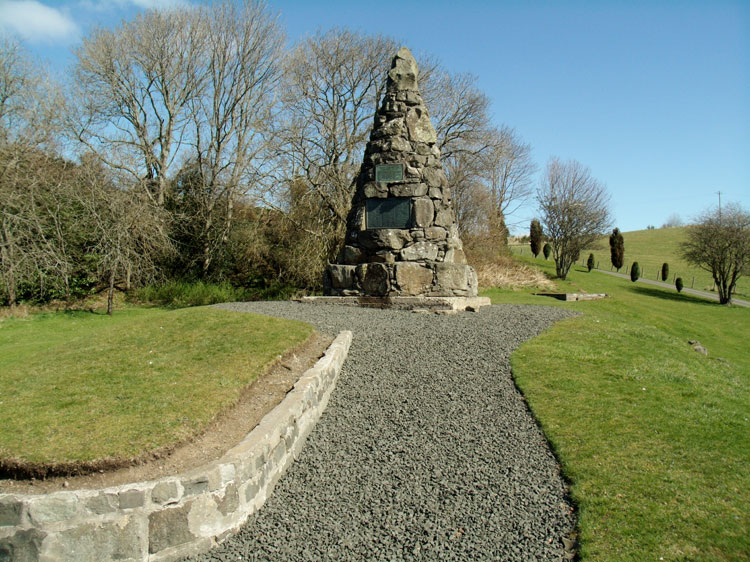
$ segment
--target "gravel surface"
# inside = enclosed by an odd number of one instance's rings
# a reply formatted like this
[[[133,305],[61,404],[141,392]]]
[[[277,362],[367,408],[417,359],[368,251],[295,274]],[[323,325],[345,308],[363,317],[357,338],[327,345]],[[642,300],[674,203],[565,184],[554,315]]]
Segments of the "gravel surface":
[[[308,321],[322,332],[333,336],[343,329],[353,330],[353,343],[328,406],[298,458],[278,484],[263,508],[234,536],[215,549],[191,560],[561,560],[566,555],[562,540],[574,530],[575,518],[557,463],[511,378],[508,357],[517,346],[571,313],[556,308],[521,306],[494,306],[454,315],[442,315],[284,302],[228,304],[222,307]]]

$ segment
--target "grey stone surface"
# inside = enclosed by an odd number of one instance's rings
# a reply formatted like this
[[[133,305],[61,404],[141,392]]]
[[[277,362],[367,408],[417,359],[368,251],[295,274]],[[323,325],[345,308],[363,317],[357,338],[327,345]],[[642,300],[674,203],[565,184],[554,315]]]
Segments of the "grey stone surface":
[[[149,515],[149,553],[155,553],[167,548],[190,542],[196,538],[190,531],[188,517],[194,501],[189,501],[182,505],[154,512]]]
[[[119,505],[121,509],[130,509],[140,507],[144,505],[145,494],[143,490],[133,489],[121,491],[119,494]]]
[[[29,513],[32,523],[36,525],[52,523],[69,519],[75,515],[77,511],[77,499],[74,493],[62,493],[54,495],[37,497],[29,505]]]
[[[379,263],[418,262],[432,266],[444,262],[466,263],[458,236],[450,191],[443,169],[435,131],[418,89],[418,70],[416,62],[407,48],[401,48],[393,59],[383,98],[375,117],[370,139],[366,147],[347,223],[345,245],[335,264],[328,265],[324,279],[325,295],[354,296],[384,296],[413,295],[413,284],[401,284],[394,278],[397,268],[377,269],[379,275],[387,271],[388,279],[342,276],[341,266]],[[365,209],[367,201],[374,198],[410,198],[412,202],[411,222],[401,230],[368,228]],[[469,285],[470,275],[465,275],[466,285],[442,286],[436,277],[430,285],[423,285],[423,294],[476,296],[476,288]],[[401,164],[404,177],[391,176],[392,181],[384,181],[387,176],[376,174],[376,166]],[[384,223],[374,221],[371,226]]]
[[[417,263],[405,262],[399,262],[395,267],[395,277],[402,294],[411,295],[417,295],[424,294],[431,286],[433,282],[434,273],[431,268]]]
[[[36,529],[29,529],[27,530],[20,530],[8,537],[0,539],[0,561],[5,562],[37,562],[42,542],[47,534]]]
[[[0,499],[0,527],[7,526],[14,526],[20,524],[23,505],[21,501],[12,497]]]
[[[144,533],[137,521],[126,518],[114,522],[90,523],[81,525],[55,533],[49,540],[49,544],[45,545],[45,551],[52,553],[60,559],[65,560],[97,561],[102,560],[141,560],[144,553]]]
[[[159,504],[166,504],[172,501],[179,499],[179,492],[177,482],[172,481],[171,481],[157,483],[152,490],[151,496],[152,502]]]
[[[570,536],[575,522],[558,465],[512,379],[508,359],[515,347],[571,313],[548,307],[495,306],[446,316],[398,311],[275,302],[222,305],[229,308],[308,321],[324,332],[333,333],[343,328],[354,330],[354,340],[328,407],[298,457],[263,508],[240,531],[213,550],[192,560],[383,560],[562,560],[566,552],[562,539]]]

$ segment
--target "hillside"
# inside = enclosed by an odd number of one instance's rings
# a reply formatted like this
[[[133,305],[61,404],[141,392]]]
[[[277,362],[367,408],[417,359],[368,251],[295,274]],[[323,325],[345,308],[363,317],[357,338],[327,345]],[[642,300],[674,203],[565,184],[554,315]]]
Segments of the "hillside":
[[[635,261],[639,261],[643,277],[650,279],[657,279],[665,262],[669,264],[669,283],[673,282],[675,277],[682,277],[685,287],[711,291],[713,284],[710,273],[689,265],[680,257],[680,244],[685,240],[687,227],[657,229],[623,232],[625,251],[624,265],[628,267]],[[599,268],[609,270],[611,266],[608,235],[598,241],[594,248],[586,249],[581,255],[581,263],[584,265],[589,253],[593,253]],[[738,281],[736,295],[742,298],[750,298],[750,277],[746,276]],[[529,245],[515,247],[516,252],[523,247],[523,254],[528,255]],[[625,267],[620,271],[625,272]]]

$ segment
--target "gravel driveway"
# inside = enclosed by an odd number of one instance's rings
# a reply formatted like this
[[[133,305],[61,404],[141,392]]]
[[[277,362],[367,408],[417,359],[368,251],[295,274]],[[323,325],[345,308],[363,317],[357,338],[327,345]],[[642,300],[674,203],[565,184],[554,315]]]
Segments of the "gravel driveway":
[[[557,308],[521,306],[492,306],[475,313],[440,315],[285,302],[228,304],[221,307],[307,321],[331,336],[344,329],[352,330],[355,338],[328,406],[301,453],[260,511],[250,518],[241,531],[210,552],[192,560],[562,560],[565,553],[562,541],[573,529],[576,521],[556,462],[511,378],[508,359],[515,347],[571,313]]]

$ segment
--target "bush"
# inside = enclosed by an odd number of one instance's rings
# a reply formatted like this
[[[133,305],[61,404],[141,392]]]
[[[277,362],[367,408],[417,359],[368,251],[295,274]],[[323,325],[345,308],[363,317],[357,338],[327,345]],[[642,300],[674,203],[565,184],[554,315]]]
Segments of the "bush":
[[[543,235],[542,227],[537,219],[532,219],[530,226],[530,233],[529,238],[530,242],[531,250],[535,258],[536,258],[542,249]]]
[[[545,243],[543,247],[543,253],[546,261],[549,257],[551,253],[551,246],[549,243]]]
[[[630,272],[631,281],[635,282],[636,281],[640,278],[640,267],[638,262],[633,262]]]
[[[668,263],[663,263],[661,270],[661,275],[662,281],[667,281],[669,276],[669,267]]]
[[[683,287],[683,281],[681,277],[677,277],[675,281],[675,286],[678,293],[682,291]]]
[[[595,261],[594,254],[590,252],[587,262],[587,266],[589,273],[595,266]]]

